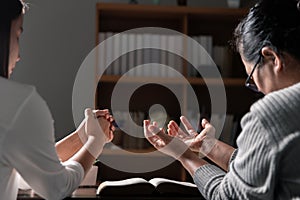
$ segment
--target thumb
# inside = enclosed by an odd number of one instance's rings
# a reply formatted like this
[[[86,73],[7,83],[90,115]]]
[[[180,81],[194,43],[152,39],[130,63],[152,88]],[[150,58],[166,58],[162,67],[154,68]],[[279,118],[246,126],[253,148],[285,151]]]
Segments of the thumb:
[[[92,108],[89,108],[85,109],[85,116],[86,118],[91,117],[94,115],[91,109]]]
[[[86,121],[85,126],[85,131],[87,134],[88,135],[94,135],[99,132],[101,132],[102,129],[101,129],[97,119],[96,118],[93,112],[90,108],[86,108],[88,109],[85,109],[85,117]]]
[[[203,128],[207,128],[211,126],[212,126],[209,122],[208,120],[204,119],[202,121],[202,126]]]
[[[143,121],[144,125],[143,128],[144,126],[144,134],[146,138],[148,138],[152,136],[152,132],[151,134],[148,130],[149,124],[150,126],[150,121],[149,120],[145,120]]]
[[[153,125],[149,125],[148,130],[151,131],[153,135],[158,134],[160,130],[159,128]]]
[[[160,138],[161,139],[165,140],[169,139],[170,135],[169,137],[167,134],[165,134],[164,130],[157,127],[153,125],[149,125],[148,130],[154,135]]]

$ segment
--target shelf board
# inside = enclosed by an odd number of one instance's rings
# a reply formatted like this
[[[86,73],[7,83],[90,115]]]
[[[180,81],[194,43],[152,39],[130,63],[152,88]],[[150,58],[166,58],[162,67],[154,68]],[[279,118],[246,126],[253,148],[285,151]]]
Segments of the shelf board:
[[[127,14],[132,13],[151,13],[152,16],[156,14],[161,14],[166,15],[168,14],[180,16],[181,15],[195,15],[199,16],[201,15],[205,16],[222,17],[231,17],[244,16],[248,12],[248,8],[242,8],[238,9],[230,8],[222,8],[200,7],[178,6],[156,5],[147,5],[133,4],[111,3],[97,3],[97,11],[108,11],[112,14],[113,13],[117,13],[122,14],[123,12]]]
[[[149,82],[158,83],[179,84],[183,84],[186,82],[180,79],[176,78],[150,77],[122,77],[122,80],[126,83],[151,83]],[[220,80],[215,78],[208,78],[207,77],[206,82],[201,78],[190,77],[185,79],[191,83],[189,84],[198,85],[203,85],[207,84],[214,85],[218,85],[220,84]],[[229,86],[243,86],[245,81],[244,79],[240,78],[223,78],[223,81],[224,85]],[[100,80],[100,82],[107,83],[114,83],[118,82],[121,77],[121,76],[115,75],[103,75]]]
[[[122,77],[122,79],[124,82],[125,83],[148,83],[152,82],[157,83],[165,83],[178,84],[182,84],[184,83],[182,80],[178,80],[180,79],[173,77],[175,78],[169,77],[171,78],[153,77]],[[122,76],[116,75],[105,75],[101,77],[101,82],[110,82],[115,83],[113,82],[118,82],[121,77]]]
[[[206,78],[207,82],[205,83],[204,79],[200,78],[188,78],[188,79],[191,84],[200,85],[210,84],[211,85],[216,85],[220,84],[220,80],[215,78]],[[245,81],[244,79],[240,78],[223,78],[223,81],[224,85],[229,86],[243,86]]]

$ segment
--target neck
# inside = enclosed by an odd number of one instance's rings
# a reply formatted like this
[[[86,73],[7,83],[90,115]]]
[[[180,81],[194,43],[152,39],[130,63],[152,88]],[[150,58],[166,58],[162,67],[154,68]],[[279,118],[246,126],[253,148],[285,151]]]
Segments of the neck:
[[[282,88],[283,88],[291,86],[300,82],[300,62],[294,59],[293,59],[287,64],[286,65],[284,71],[283,71],[281,80]]]

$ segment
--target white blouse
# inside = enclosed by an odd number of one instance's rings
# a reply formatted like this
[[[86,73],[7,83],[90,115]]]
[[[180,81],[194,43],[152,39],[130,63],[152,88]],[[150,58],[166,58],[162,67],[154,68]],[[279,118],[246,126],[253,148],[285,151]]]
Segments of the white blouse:
[[[84,171],[82,167],[78,162],[72,161],[61,163],[57,155],[55,148],[55,144],[53,120],[47,105],[43,99],[39,96],[34,87],[20,84],[0,77],[0,200],[7,200],[16,199],[19,185],[19,179],[17,173],[22,177],[35,192],[44,198],[49,199],[61,199],[71,194],[78,186],[82,180],[84,175]]]

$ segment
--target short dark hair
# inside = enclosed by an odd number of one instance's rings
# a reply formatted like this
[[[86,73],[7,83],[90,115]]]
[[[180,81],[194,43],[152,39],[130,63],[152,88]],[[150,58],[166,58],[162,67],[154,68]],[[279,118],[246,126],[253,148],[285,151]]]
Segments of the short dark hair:
[[[262,0],[255,5],[255,6],[251,8],[248,14],[240,23],[235,30],[234,35],[234,42],[235,48],[243,57],[246,61],[251,62],[258,60],[261,49],[266,46],[270,47],[276,52],[280,54],[285,51],[300,61],[300,5],[299,0]]]
[[[24,4],[22,1],[18,0],[4,0],[4,2],[1,2],[0,13],[0,76],[7,78],[8,78],[9,53],[10,38],[11,26],[11,22],[22,14],[24,9]]]

